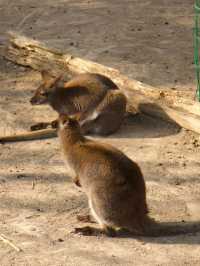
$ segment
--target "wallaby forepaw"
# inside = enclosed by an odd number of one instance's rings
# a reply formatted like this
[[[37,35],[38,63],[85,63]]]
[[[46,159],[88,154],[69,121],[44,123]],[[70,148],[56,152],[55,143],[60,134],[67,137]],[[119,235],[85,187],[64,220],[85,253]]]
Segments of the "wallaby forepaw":
[[[43,129],[45,129],[49,126],[47,125],[49,124],[42,122],[35,124],[30,127],[31,132],[32,131],[35,131]]]
[[[57,120],[53,120],[51,123],[51,127],[54,128],[58,128],[58,120],[56,119]]]

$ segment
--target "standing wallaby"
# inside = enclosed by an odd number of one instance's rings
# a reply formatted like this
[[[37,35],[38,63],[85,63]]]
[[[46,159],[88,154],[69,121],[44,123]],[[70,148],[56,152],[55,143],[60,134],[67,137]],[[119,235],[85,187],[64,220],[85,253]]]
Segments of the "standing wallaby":
[[[77,121],[65,115],[60,115],[59,120],[59,127],[58,134],[66,162],[75,183],[83,189],[87,195],[91,214],[101,227],[101,231],[107,235],[114,236],[118,229],[125,229],[137,235],[148,235],[152,236],[180,234],[182,233],[200,231],[200,224],[189,224],[181,225],[173,224],[166,226],[157,223],[148,217],[146,198],[146,191],[144,179],[141,171],[138,165],[117,149],[109,145],[85,138],[81,133],[80,127]],[[88,227],[76,228],[76,232],[85,233],[92,230],[92,227]]]
[[[67,82],[65,82],[62,75],[54,79],[46,70],[41,72],[43,82],[38,88],[30,101],[33,105],[49,104],[53,109],[59,113],[63,113],[67,115],[75,115],[81,126],[82,133],[87,134],[108,135],[113,133],[119,129],[123,121],[126,110],[126,105],[127,101],[125,96],[111,80],[103,75],[90,73],[79,74],[79,75]],[[0,138],[0,141],[9,141],[28,140],[56,136],[56,128],[43,129],[50,125],[53,127],[57,124],[55,121],[48,123],[40,123],[31,127],[32,130],[44,129],[41,131],[31,132],[21,135],[4,137]]]

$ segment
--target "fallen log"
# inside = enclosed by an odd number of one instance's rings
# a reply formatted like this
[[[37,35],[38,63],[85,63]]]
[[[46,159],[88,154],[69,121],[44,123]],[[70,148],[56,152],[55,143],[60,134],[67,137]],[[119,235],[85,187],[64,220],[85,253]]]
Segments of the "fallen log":
[[[9,35],[8,43],[4,52],[4,56],[8,59],[16,63],[24,66],[28,66],[36,70],[40,71],[44,69],[49,70],[54,76],[62,72],[66,72],[72,75],[85,72],[93,72],[102,74],[107,76],[115,82],[128,98],[129,104],[141,112],[156,117],[175,123],[184,128],[200,133],[200,104],[190,99],[182,97],[179,92],[171,90],[162,90],[129,78],[122,74],[118,70],[90,61],[75,57],[70,54],[63,53],[49,48],[44,44],[40,42],[11,32]]]

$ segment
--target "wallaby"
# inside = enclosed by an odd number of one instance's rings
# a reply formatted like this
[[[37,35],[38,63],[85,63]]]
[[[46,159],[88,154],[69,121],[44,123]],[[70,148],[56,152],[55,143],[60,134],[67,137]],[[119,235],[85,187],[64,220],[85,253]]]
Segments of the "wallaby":
[[[108,144],[104,144],[93,140],[88,139],[82,135],[80,126],[76,120],[64,115],[60,115],[59,120],[59,127],[58,134],[66,163],[72,177],[77,185],[82,187],[87,196],[90,210],[93,217],[101,227],[100,231],[110,236],[114,236],[120,229],[124,229],[136,235],[156,236],[180,234],[197,231],[200,231],[200,223],[187,224],[180,224],[178,225],[174,223],[166,225],[157,223],[148,216],[146,197],[146,189],[143,176],[139,166],[120,151]],[[75,232],[86,234],[93,232],[93,227],[88,227],[76,228]]]
[[[75,115],[81,126],[82,133],[87,134],[108,135],[113,133],[118,130],[122,123],[126,110],[126,105],[127,101],[125,96],[118,88],[115,83],[105,76],[99,74],[89,73],[80,74],[67,82],[64,81],[63,74],[56,78],[54,78],[46,71],[42,71],[41,74],[43,82],[38,88],[30,101],[34,105],[48,104],[59,113],[63,113],[69,115]],[[43,129],[52,124],[52,122],[48,123],[41,123],[31,126],[32,130],[44,129],[41,131],[29,132],[21,135],[4,137],[0,138],[2,142],[10,141],[29,140],[48,137],[53,137],[57,135],[55,128]],[[56,125],[54,120],[53,124]]]

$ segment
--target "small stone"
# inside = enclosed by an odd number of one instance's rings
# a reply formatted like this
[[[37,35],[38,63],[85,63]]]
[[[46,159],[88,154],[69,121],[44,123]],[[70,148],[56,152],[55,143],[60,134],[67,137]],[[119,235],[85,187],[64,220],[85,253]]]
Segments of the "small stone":
[[[159,91],[160,98],[161,97],[165,97],[165,93],[163,91]]]
[[[17,175],[17,179],[20,179],[25,177],[26,176],[22,174],[18,174],[20,175]],[[18,169],[17,172],[19,172]]]
[[[175,180],[174,184],[178,186],[179,185],[181,185],[181,181],[177,179],[178,180]]]

